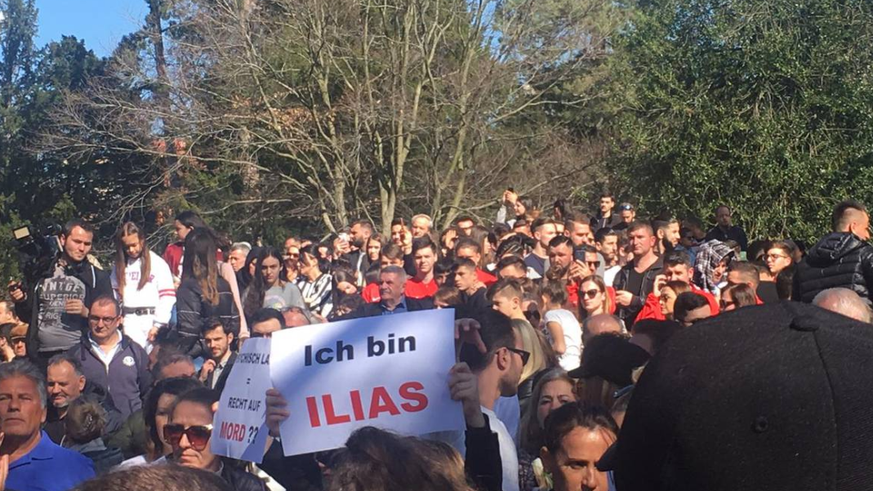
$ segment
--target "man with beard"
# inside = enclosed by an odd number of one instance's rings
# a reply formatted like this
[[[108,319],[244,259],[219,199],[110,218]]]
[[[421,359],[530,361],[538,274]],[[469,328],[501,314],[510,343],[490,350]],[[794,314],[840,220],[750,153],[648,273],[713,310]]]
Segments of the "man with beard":
[[[207,349],[207,358],[200,371],[199,378],[207,387],[213,389],[220,395],[223,390],[232,367],[236,359],[236,353],[230,349],[234,339],[233,333],[227,331],[220,319],[211,319],[204,324],[202,334],[203,342]]]
[[[583,245],[577,248],[573,247],[572,239],[565,236],[556,236],[549,244],[549,258],[550,268],[546,275],[547,279],[560,281],[566,286],[568,297],[568,303],[574,307],[578,307],[578,281],[592,274],[597,268],[599,261],[596,249],[589,245]],[[584,251],[585,261],[575,260],[576,251]]]
[[[351,225],[350,232],[350,247],[351,251],[344,256],[349,262],[354,270],[358,272],[359,279],[363,279],[364,274],[369,269],[370,265],[366,251],[366,245],[369,239],[374,233],[373,225],[368,220],[358,220]],[[363,281],[359,281],[359,286],[363,285]]]

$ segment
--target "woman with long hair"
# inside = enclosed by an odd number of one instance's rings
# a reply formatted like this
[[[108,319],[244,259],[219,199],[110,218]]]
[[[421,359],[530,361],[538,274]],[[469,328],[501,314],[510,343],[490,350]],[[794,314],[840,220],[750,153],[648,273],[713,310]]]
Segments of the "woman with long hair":
[[[225,328],[225,332],[233,333],[235,338],[240,335],[240,316],[229,283],[219,275],[219,268],[216,258],[216,244],[212,232],[205,228],[198,228],[186,235],[181,283],[177,293],[177,328],[182,338],[182,346],[192,358],[199,356],[202,350],[200,340],[202,324],[209,318],[216,317],[220,319]]]
[[[150,250],[146,240],[144,231],[133,222],[125,222],[116,233],[116,257],[111,273],[112,288],[122,305],[124,333],[147,351],[151,351],[151,344],[160,329],[166,327],[169,323],[176,300],[176,293],[172,274],[168,265],[162,258]]]
[[[329,270],[329,264],[320,258],[319,247],[317,243],[301,249],[299,265],[300,274],[297,280],[297,285],[301,292],[306,307],[312,312],[326,318],[330,315],[333,308],[332,286],[333,281],[331,273],[324,272]]]
[[[187,210],[176,215],[174,222],[174,230],[178,240],[172,244],[168,245],[162,257],[167,263],[172,273],[175,278],[181,278],[182,270],[182,264],[184,252],[184,246],[187,235],[192,231],[198,228],[209,228],[203,220],[195,211]]]
[[[661,287],[659,301],[661,312],[667,320],[674,320],[674,307],[676,299],[680,294],[687,292],[692,291],[690,285],[682,281],[668,281]]]
[[[283,260],[281,252],[273,247],[263,247],[257,259],[257,265],[253,279],[245,291],[244,298],[244,310],[246,317],[250,319],[256,311],[262,308],[272,308],[280,311],[286,307],[294,306],[299,307],[305,307],[299,288],[293,283],[285,281],[282,275],[282,268]]]
[[[614,300],[609,296],[609,291],[602,278],[595,275],[591,275],[582,279],[579,283],[579,315],[580,321],[598,314],[611,314],[614,310]]]

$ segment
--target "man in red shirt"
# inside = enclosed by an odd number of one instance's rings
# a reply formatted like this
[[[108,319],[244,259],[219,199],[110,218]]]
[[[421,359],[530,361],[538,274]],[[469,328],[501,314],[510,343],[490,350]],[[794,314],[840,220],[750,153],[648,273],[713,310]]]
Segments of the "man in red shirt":
[[[481,247],[473,238],[463,237],[457,241],[455,248],[455,259],[469,259],[477,265],[476,272],[477,278],[488,288],[497,281],[496,277],[482,270],[479,266],[481,263]]]
[[[664,320],[665,318],[661,311],[659,300],[661,286],[670,281],[681,281],[688,284],[693,292],[706,298],[713,316],[718,315],[720,310],[718,303],[712,294],[699,288],[692,282],[693,272],[689,255],[683,251],[675,251],[668,254],[664,259],[664,272],[655,277],[653,292],[647,296],[645,304],[636,318],[636,322],[646,319]]]
[[[420,299],[433,296],[438,289],[438,285],[434,280],[433,267],[437,260],[437,246],[429,237],[425,236],[414,240],[413,243],[412,253],[416,273],[414,277],[407,280],[405,288],[405,295],[407,298]]]

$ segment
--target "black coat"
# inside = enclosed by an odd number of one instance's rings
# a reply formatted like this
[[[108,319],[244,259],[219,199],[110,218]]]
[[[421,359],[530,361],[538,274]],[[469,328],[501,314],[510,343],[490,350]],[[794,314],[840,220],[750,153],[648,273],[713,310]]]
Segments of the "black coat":
[[[366,317],[382,316],[382,308],[380,303],[366,303],[354,311],[338,320],[356,319]],[[405,299],[408,313],[409,312],[434,309],[434,306],[432,297],[428,297],[420,299],[407,298]]]
[[[653,292],[655,277],[663,272],[663,257],[659,257],[657,261],[644,272],[640,291],[631,291],[633,298],[629,307],[618,307],[617,312],[618,316],[624,321],[629,328],[642,308],[648,295]],[[634,266],[633,263],[627,263],[617,274],[614,280],[613,286],[616,291],[627,290],[631,270]]]
[[[226,462],[221,472],[221,477],[236,491],[267,491],[265,483],[256,476],[243,470],[233,466]]]
[[[797,265],[791,299],[810,303],[817,294],[823,290],[838,287],[851,289],[863,298],[873,300],[873,251],[873,247],[850,232],[836,232],[827,235],[811,248],[803,261]]]
[[[104,428],[103,436],[112,434],[119,430],[124,423],[125,419],[115,405],[104,388],[86,379],[86,385],[80,396],[85,400],[97,402],[105,411],[107,418],[106,424]],[[54,443],[60,444],[61,440],[66,433],[65,420],[60,418],[55,407],[49,404],[47,410],[47,417],[44,429]]]
[[[214,387],[215,392],[220,395],[223,391],[232,368],[236,360],[237,356],[237,352],[231,352],[231,354]],[[206,383],[206,387],[212,387],[213,379],[215,372],[214,369],[207,378]]]
[[[182,338],[183,349],[193,358],[202,355],[202,347],[200,342],[202,326],[209,318],[218,318],[222,323],[226,332],[232,333],[238,338],[240,330],[240,315],[236,306],[229,283],[222,278],[218,276],[217,283],[219,302],[215,306],[203,298],[202,291],[198,281],[189,277],[182,281],[176,295],[177,323],[177,329]]]

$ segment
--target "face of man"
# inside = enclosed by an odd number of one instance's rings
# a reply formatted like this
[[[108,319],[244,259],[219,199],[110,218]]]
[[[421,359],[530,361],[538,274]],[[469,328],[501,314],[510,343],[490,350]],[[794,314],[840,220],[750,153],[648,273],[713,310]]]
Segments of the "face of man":
[[[225,334],[223,326],[218,326],[213,329],[208,331],[203,334],[203,338],[207,349],[210,354],[210,358],[217,362],[223,360],[228,351],[233,339],[233,333]]]
[[[466,247],[456,250],[456,257],[459,259],[469,259],[478,265],[481,258],[481,254],[480,254],[472,247]]]
[[[231,252],[228,257],[228,262],[231,266],[236,273],[244,266],[247,255],[245,251],[240,249],[236,249]]]
[[[666,266],[664,273],[667,281],[680,281],[691,284],[691,278],[692,272],[691,268],[684,264],[676,264],[678,265]]]
[[[615,204],[613,197],[600,197],[600,209],[602,216],[606,216],[610,215]]]
[[[548,256],[551,267],[560,269],[561,270],[568,270],[573,261],[573,250],[568,244],[562,244],[556,247],[549,247],[549,251]]]
[[[377,261],[379,258],[381,253],[382,245],[380,242],[371,239],[367,243],[366,251],[368,258],[372,261]]]
[[[524,279],[526,276],[526,272],[519,267],[515,265],[509,265],[498,271],[498,276],[501,278],[507,278]]]
[[[732,222],[731,219],[731,212],[729,208],[723,206],[716,209],[716,220],[719,226],[723,228],[727,228],[731,226]]]
[[[629,233],[629,244],[635,260],[648,254],[654,246],[656,239],[646,227],[642,227]]]
[[[495,310],[508,317],[513,318],[517,313],[520,308],[521,303],[519,298],[508,295],[502,292],[495,295],[492,300],[492,308]]]
[[[688,312],[687,313],[684,319],[680,320],[680,323],[685,327],[690,327],[698,321],[711,317],[711,308],[707,305],[703,306]]]
[[[418,218],[413,218],[411,226],[412,226],[411,230],[414,238],[418,238],[422,237],[426,235],[430,232],[430,228],[428,220],[422,217],[416,217]]]
[[[275,285],[278,281],[281,269],[280,261],[276,258],[271,256],[265,258],[259,265],[265,284],[269,287]]]
[[[674,247],[679,244],[680,236],[680,226],[678,222],[676,223],[670,223],[667,228],[665,237],[667,241],[671,243]]]
[[[383,302],[388,302],[390,303],[399,301],[405,290],[405,282],[399,274],[386,272],[382,272],[380,275],[380,282],[379,286],[380,290],[380,295]]]
[[[36,382],[25,376],[12,376],[0,382],[0,428],[5,433],[6,438],[27,439],[39,432],[41,425],[46,420],[46,410],[42,405]]]
[[[110,302],[100,302],[92,305],[89,315],[89,326],[92,339],[98,343],[102,343],[111,339],[116,335],[120,318],[114,304]]]
[[[364,247],[367,241],[371,235],[371,230],[368,228],[359,224],[355,224],[350,230],[351,239],[351,243],[356,249],[360,249]]]
[[[473,289],[477,281],[475,270],[466,266],[462,266],[457,268],[455,275],[455,284],[458,289],[462,291],[468,291]]]
[[[404,263],[402,259],[392,259],[387,256],[382,255],[380,259],[380,265],[382,269],[388,266],[398,266],[403,267]]]
[[[509,358],[510,362],[504,378],[502,379],[501,388],[501,395],[505,397],[511,397],[517,394],[518,386],[524,366],[522,356],[518,353],[513,351],[509,351]],[[525,349],[518,333],[514,330],[514,347],[517,351]]]
[[[73,228],[69,236],[61,235],[61,242],[65,255],[74,262],[78,263],[85,260],[92,247],[93,234],[78,226]]]
[[[15,323],[14,311],[8,310],[6,304],[0,301],[0,324],[11,323]]]
[[[271,338],[272,333],[276,332],[281,330],[281,325],[279,321],[275,319],[268,319],[268,320],[254,324],[252,328],[253,337]]]
[[[430,247],[425,247],[417,250],[414,255],[414,263],[417,274],[423,277],[428,275],[433,271],[433,267],[436,261],[436,256],[434,250]],[[400,265],[402,267],[402,260]]]
[[[403,246],[404,236],[404,227],[400,224],[395,224],[397,225],[392,225],[391,230],[391,239],[393,243],[399,246]]]
[[[137,234],[129,234],[121,238],[123,249],[128,258],[133,259],[138,259],[143,251],[143,242]]]
[[[857,221],[856,226],[851,226],[851,231],[857,236],[863,240],[866,241],[870,239],[870,224],[869,215],[866,213],[860,213],[860,219]]]
[[[15,356],[23,358],[27,356],[26,345],[26,337],[16,337],[12,339],[12,345]]]
[[[557,235],[557,231],[554,224],[543,224],[534,234],[534,238],[537,239],[542,248],[547,250],[549,242]]]
[[[635,217],[635,211],[633,210],[622,210],[620,214],[622,220],[625,224],[629,224],[634,221]]]
[[[472,230],[474,226],[474,222],[471,220],[465,220],[458,222],[457,226],[460,230],[462,235],[466,236],[470,236],[472,234]]]
[[[618,249],[618,237],[614,235],[609,235],[603,238],[603,242],[597,243],[598,248],[599,252],[603,255],[606,260],[612,261],[616,257]]]
[[[47,370],[47,390],[49,401],[55,408],[65,408],[73,401],[79,397],[84,389],[86,382],[85,376],[77,375],[73,367],[68,362],[61,362],[49,366]]]
[[[590,244],[589,240],[591,233],[590,225],[585,223],[575,222],[571,222],[571,226],[565,230],[565,234],[570,238],[574,246],[578,246]]]
[[[729,271],[727,275],[727,281],[729,285],[733,285],[746,284],[751,288],[755,289],[755,284],[745,280],[747,280],[740,271]]]

